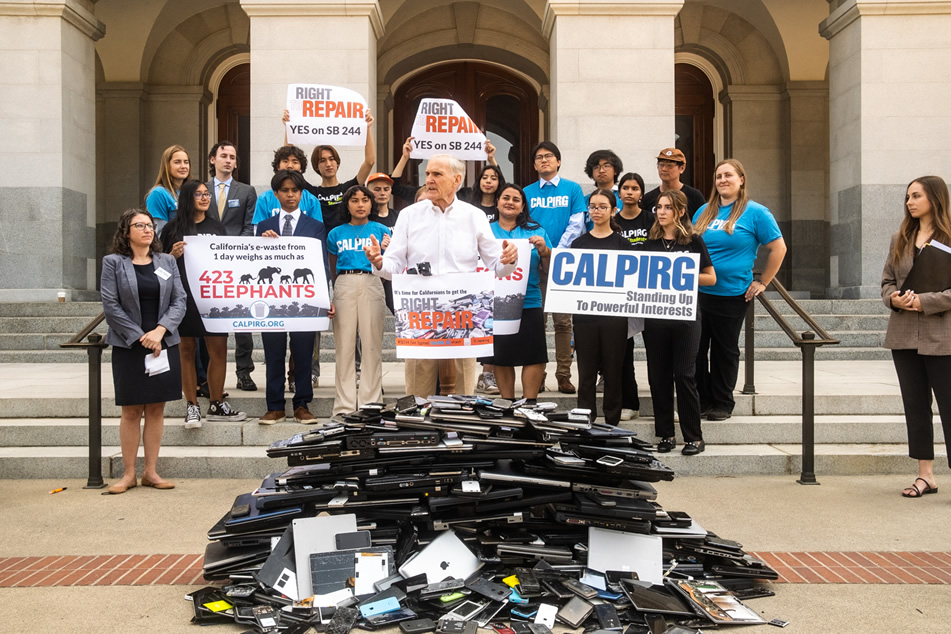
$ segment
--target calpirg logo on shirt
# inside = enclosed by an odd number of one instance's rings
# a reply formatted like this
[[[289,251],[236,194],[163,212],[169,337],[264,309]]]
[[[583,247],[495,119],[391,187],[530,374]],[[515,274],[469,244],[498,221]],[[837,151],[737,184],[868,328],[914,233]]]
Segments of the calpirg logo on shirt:
[[[567,207],[569,204],[569,196],[566,195],[562,196],[554,196],[531,198],[529,199],[532,208],[536,208],[540,207],[545,208],[552,208]]]
[[[721,230],[727,225],[727,220],[715,219],[710,224],[708,228],[710,230]]]
[[[339,251],[364,251],[364,247],[370,245],[371,241],[369,237],[364,238],[347,238],[336,242]]]

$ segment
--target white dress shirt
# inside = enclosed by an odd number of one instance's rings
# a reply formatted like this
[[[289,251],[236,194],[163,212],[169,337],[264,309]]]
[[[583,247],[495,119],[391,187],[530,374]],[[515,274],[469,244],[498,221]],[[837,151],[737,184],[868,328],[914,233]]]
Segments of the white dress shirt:
[[[443,211],[429,200],[422,200],[402,210],[395,225],[389,245],[384,253],[382,268],[378,270],[373,266],[374,273],[386,279],[391,279],[392,275],[403,273],[409,268],[415,268],[420,262],[429,262],[433,275],[476,271],[479,255],[485,268],[504,278],[515,270],[515,263],[506,265],[500,262],[502,251],[501,246],[492,233],[484,212],[470,204],[456,199]]]

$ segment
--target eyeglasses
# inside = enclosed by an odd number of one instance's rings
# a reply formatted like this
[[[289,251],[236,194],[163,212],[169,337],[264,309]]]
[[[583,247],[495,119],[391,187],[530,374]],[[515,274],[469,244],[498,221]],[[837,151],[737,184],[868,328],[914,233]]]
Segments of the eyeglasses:
[[[680,162],[661,159],[657,161],[658,167],[674,167],[682,165]]]
[[[555,159],[555,155],[552,153],[548,153],[544,154],[539,154],[534,157],[536,162],[537,161],[550,160]]]
[[[212,195],[208,192],[197,192],[193,195],[195,199],[210,199]]]
[[[609,169],[613,169],[613,165],[610,163],[601,163],[594,168],[594,171],[606,171]]]
[[[143,223],[132,223],[130,226],[140,231],[154,231],[155,226],[151,223]]]
[[[607,205],[589,205],[588,208],[589,211],[597,211],[606,212],[611,210],[611,207]]]

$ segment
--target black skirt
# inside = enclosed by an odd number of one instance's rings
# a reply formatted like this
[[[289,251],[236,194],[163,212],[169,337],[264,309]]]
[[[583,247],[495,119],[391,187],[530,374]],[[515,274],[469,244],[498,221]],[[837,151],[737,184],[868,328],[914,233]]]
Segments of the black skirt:
[[[114,346],[112,352],[112,369],[114,382],[116,406],[140,405],[152,403],[174,401],[182,398],[182,386],[179,348],[177,344],[167,349],[170,371],[150,377],[145,371],[145,357],[152,352],[136,341],[132,349]]]
[[[509,335],[499,335],[494,337],[494,364],[499,366],[514,367],[542,364],[547,364],[548,360],[544,313],[542,307],[524,309],[521,318],[519,331],[515,334]]]

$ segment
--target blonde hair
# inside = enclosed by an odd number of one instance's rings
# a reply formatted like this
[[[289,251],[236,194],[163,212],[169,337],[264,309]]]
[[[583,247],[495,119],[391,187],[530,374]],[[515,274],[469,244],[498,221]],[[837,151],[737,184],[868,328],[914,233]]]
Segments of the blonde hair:
[[[722,165],[729,165],[733,167],[737,174],[742,180],[737,198],[734,202],[731,212],[724,227],[725,232],[732,235],[736,223],[744,212],[749,199],[746,187],[746,174],[742,164],[737,159],[729,158],[719,162],[715,169],[715,173]],[[698,234],[703,234],[707,229],[712,221],[717,217],[721,203],[721,197],[715,183],[714,183],[705,209],[697,219],[694,230]]]
[[[687,210],[688,201],[685,194],[679,190],[671,190],[660,193],[657,199],[658,206],[661,199],[666,198],[670,201],[671,206],[675,212],[674,222],[674,226],[676,230],[675,243],[683,245],[690,244],[692,240],[692,223]],[[663,228],[656,219],[648,234],[648,239],[655,240],[665,237]]]
[[[164,150],[161,157],[159,169],[153,188],[158,187],[164,187],[173,197],[177,197],[177,195],[173,180],[170,173],[169,165],[175,153],[184,152],[188,158],[188,154],[184,147],[177,145],[172,145]],[[187,176],[182,182],[188,181]],[[189,168],[190,166],[190,156],[189,158]]]

